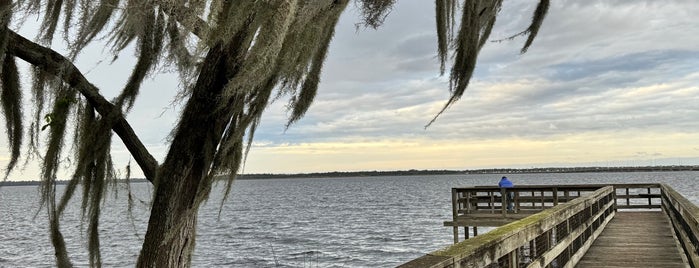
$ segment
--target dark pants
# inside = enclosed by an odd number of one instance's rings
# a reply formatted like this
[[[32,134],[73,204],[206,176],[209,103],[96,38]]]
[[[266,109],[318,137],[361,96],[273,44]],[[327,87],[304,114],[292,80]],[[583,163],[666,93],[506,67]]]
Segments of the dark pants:
[[[506,194],[507,210],[509,211],[513,211],[514,207],[514,192],[507,191]]]

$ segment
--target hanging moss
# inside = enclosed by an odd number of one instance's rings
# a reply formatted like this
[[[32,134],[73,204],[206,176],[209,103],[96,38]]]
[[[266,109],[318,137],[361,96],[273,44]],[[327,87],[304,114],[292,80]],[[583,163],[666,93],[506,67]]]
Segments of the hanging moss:
[[[60,229],[60,217],[78,188],[82,187],[82,216],[87,225],[89,264],[94,267],[101,266],[99,235],[100,206],[108,186],[113,184],[116,177],[110,152],[113,132],[132,146],[127,146],[156,190],[176,179],[156,175],[162,170],[129,126],[124,114],[130,110],[139,94],[143,81],[161,67],[176,69],[182,81],[178,96],[183,99],[205,99],[204,105],[192,111],[216,124],[216,131],[203,133],[197,129],[187,129],[199,122],[178,122],[172,133],[182,133],[189,144],[204,144],[196,160],[200,174],[192,175],[195,179],[173,186],[180,191],[195,189],[195,196],[185,202],[195,213],[199,204],[208,199],[215,175],[228,175],[223,201],[229,196],[235,175],[241,170],[263,112],[271,101],[282,96],[289,96],[287,128],[302,118],[314,100],[319,87],[322,69],[338,21],[350,0],[319,1],[297,0],[262,1],[252,0],[227,1],[223,0],[144,1],[139,0],[24,0],[0,3],[1,101],[11,153],[6,176],[13,170],[20,157],[24,132],[29,135],[25,161],[40,160],[42,168],[41,207],[48,211],[51,235],[59,268],[71,266]],[[489,36],[501,6],[502,0],[457,1],[453,0],[436,0],[437,53],[441,63],[439,72],[444,73],[447,61],[453,59],[449,76],[451,97],[437,116],[460,98],[468,86],[480,50]],[[115,59],[130,45],[136,48],[135,62],[131,74],[114,100],[107,101],[72,63],[86,47],[98,39],[107,40]],[[380,26],[392,10],[395,0],[355,0],[362,15],[361,25],[373,28]],[[29,125],[23,124],[21,91],[15,56],[32,64],[31,100],[33,109]],[[36,14],[40,16],[42,28],[37,38],[42,46],[28,40],[7,27],[13,14],[24,18]],[[541,0],[526,32],[529,36],[521,52],[530,46],[548,9],[549,1]],[[69,162],[73,172],[70,181],[60,199],[56,203],[55,183],[59,168]],[[69,49],[67,58],[51,49],[57,31],[62,32]],[[67,141],[68,128],[74,130],[75,138]],[[183,170],[190,170],[192,163],[178,163]],[[194,242],[189,243],[184,254],[190,255]],[[195,89],[197,84],[214,86]],[[129,191],[129,212],[133,198]],[[217,81],[207,81],[213,73]],[[462,3],[461,15],[457,9],[458,3]],[[200,139],[189,142],[191,136]],[[72,142],[74,146],[63,148]]]

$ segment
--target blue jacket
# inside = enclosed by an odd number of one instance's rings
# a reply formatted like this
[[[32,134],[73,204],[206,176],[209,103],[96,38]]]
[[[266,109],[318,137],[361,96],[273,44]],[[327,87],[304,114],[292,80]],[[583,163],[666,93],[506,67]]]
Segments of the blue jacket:
[[[504,188],[510,188],[514,187],[514,184],[509,180],[505,177],[501,179],[499,183],[498,182],[499,187]]]

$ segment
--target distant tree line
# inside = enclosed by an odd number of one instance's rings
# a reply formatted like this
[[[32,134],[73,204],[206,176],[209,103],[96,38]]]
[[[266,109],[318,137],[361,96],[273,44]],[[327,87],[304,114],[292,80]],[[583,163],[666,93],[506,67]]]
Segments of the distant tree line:
[[[590,167],[553,167],[531,168],[518,169],[512,168],[480,169],[463,171],[466,173],[471,174],[486,174],[509,173],[571,173],[594,172],[642,172],[665,171],[699,171],[699,165],[669,165],[667,166],[629,166],[607,167],[592,166]]]
[[[471,174],[512,174],[535,173],[572,173],[595,172],[656,172],[679,171],[699,171],[699,165],[670,165],[666,166],[630,166],[608,167],[590,166],[592,167],[553,167],[531,168],[503,168],[483,169],[461,170],[420,170],[412,169],[408,170],[386,171],[358,171],[340,172],[342,171],[307,173],[278,174],[272,173],[244,174],[237,175],[237,179],[247,180],[258,179],[310,178],[328,178],[353,177],[403,176],[430,175],[448,175]],[[0,186],[18,186],[39,185],[40,181],[7,181],[0,182]],[[129,182],[147,182],[147,179],[130,179]],[[220,176],[215,179],[225,180],[228,176]],[[66,184],[69,182],[59,180],[56,184]]]
[[[699,165],[673,165],[669,166],[655,166],[615,167],[553,167],[531,168],[504,168],[482,169],[460,170],[418,170],[376,171],[330,172],[307,173],[287,174],[250,174],[238,175],[237,179],[265,179],[288,178],[322,178],[347,177],[395,176],[428,175],[447,175],[470,174],[486,174],[539,173],[567,173],[590,172],[641,172],[664,171],[699,171]]]

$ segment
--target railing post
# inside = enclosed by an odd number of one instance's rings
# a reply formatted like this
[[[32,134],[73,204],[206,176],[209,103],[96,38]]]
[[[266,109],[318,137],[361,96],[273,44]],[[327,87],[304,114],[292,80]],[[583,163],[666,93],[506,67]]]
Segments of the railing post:
[[[467,192],[466,193],[466,207],[465,207],[467,215],[469,213],[472,213],[472,203],[471,197],[472,193],[469,191]]]
[[[545,208],[545,193],[542,189],[540,192],[541,202],[541,209],[544,210]]]
[[[660,197],[660,201],[661,209],[665,211],[666,214],[669,214],[670,212],[666,210],[668,208],[666,206],[668,205],[666,201],[666,193],[663,188],[662,185],[658,185],[659,189]]]
[[[617,191],[617,187],[615,184],[613,187],[612,198],[614,203],[613,205],[613,209],[616,213],[617,209],[617,195],[616,197]]]
[[[491,214],[494,214],[495,205],[493,204],[495,203],[494,194],[492,191],[488,191],[488,193],[490,197],[490,201],[489,206],[491,209]]]
[[[550,230],[548,230],[545,234],[546,237],[545,248],[544,252],[548,251],[551,248],[552,244],[552,231]],[[537,257],[541,255],[541,254],[537,252],[538,256]]]
[[[631,206],[630,201],[630,194],[628,186],[625,191],[626,195],[626,203],[627,201],[626,205],[630,207]]]
[[[516,249],[508,254],[508,262],[507,266],[511,268],[518,268],[518,249]]]
[[[457,223],[458,213],[458,194],[457,189],[453,188],[452,189],[452,202],[453,222],[453,228],[454,244],[458,243],[459,241],[458,227]]]
[[[554,187],[553,190],[553,200],[554,206],[557,206],[559,202],[558,199],[558,192],[556,187]]]
[[[569,218],[565,220],[566,230],[566,236],[571,236],[571,232],[570,219],[572,218]],[[568,258],[572,255],[572,242],[566,249]],[[568,261],[570,260],[566,260],[566,262]]]
[[[506,215],[507,211],[506,210],[506,202],[507,204],[506,195],[506,189],[504,188],[500,188],[501,198],[501,212],[503,216]]]

